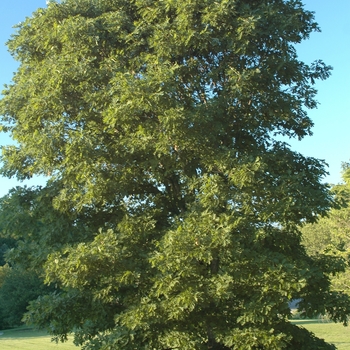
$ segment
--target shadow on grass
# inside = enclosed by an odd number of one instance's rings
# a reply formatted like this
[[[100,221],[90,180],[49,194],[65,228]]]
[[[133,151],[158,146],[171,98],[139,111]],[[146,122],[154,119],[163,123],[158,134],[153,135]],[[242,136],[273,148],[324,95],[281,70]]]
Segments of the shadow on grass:
[[[1,339],[10,338],[21,338],[40,337],[46,337],[50,335],[45,331],[43,330],[36,330],[32,328],[19,327],[21,328],[9,329],[0,331],[0,341]]]

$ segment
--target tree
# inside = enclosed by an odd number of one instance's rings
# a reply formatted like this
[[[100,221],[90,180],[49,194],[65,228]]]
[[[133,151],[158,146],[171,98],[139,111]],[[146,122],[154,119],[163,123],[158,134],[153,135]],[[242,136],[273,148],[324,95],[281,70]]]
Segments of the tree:
[[[22,319],[30,302],[43,294],[52,291],[52,288],[49,288],[43,284],[42,280],[32,271],[27,271],[19,269],[11,268],[8,265],[0,266],[0,329],[8,328],[18,326],[22,324]]]
[[[343,183],[333,186],[332,191],[337,201],[338,205],[332,209],[326,217],[320,219],[317,223],[305,225],[302,229],[302,242],[305,246],[308,254],[316,258],[324,257],[332,257],[333,262],[337,261],[341,267],[339,272],[331,277],[333,289],[340,291],[344,291],[350,295],[350,287],[349,283],[350,275],[349,264],[350,260],[350,212],[349,208],[350,198],[350,165],[347,163],[343,163]]]
[[[42,263],[49,252],[42,249],[51,245],[53,241],[48,232],[43,225],[45,201],[39,196],[35,197],[37,205],[33,199],[36,194],[33,190],[29,190],[25,188],[18,188],[10,191],[9,195],[4,197],[0,199],[0,319],[0,329],[21,325],[23,316],[26,311],[30,301],[34,300],[40,295],[54,291],[54,288],[45,286],[43,282],[43,278],[39,278],[43,273]],[[60,225],[62,232],[66,227],[59,219],[59,217],[54,217],[55,225]],[[40,222],[37,216],[40,210]],[[56,240],[55,245],[59,244],[59,240]]]
[[[292,151],[287,144],[276,139],[278,135],[301,138],[310,134],[312,123],[305,110],[316,107],[314,81],[329,77],[330,68],[319,60],[309,65],[298,60],[294,46],[318,29],[312,12],[306,11],[299,0],[154,1],[150,0],[65,0],[60,2],[49,1],[47,9],[40,9],[19,25],[8,46],[20,65],[11,85],[6,88],[0,106],[3,130],[11,133],[18,145],[4,148],[2,174],[23,179],[40,173],[49,177],[47,187],[14,191],[5,198],[2,206],[3,214],[9,218],[8,234],[23,232],[24,247],[36,246],[42,253],[32,268],[43,268],[47,282],[57,285],[62,291],[43,296],[32,304],[27,320],[48,328],[61,341],[74,329],[76,343],[90,349],[328,349],[335,348],[290,323],[288,300],[301,297],[300,307],[306,316],[327,312],[333,320],[346,323],[350,308],[349,296],[330,289],[330,275],[338,270],[339,265],[308,256],[301,243],[300,224],[315,221],[331,207],[333,199],[322,179],[326,172],[324,163]],[[30,230],[35,236],[19,229],[18,212],[34,219]],[[18,258],[32,261],[30,249]],[[8,211],[16,202],[20,210]]]

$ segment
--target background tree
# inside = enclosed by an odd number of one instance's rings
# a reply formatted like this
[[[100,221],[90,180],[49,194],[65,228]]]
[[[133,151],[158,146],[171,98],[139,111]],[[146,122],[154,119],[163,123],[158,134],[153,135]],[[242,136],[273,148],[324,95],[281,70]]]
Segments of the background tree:
[[[7,264],[0,266],[0,289],[3,284],[6,277],[10,269],[10,268]],[[6,328],[6,324],[4,321],[5,316],[0,308],[0,329],[4,329]]]
[[[29,302],[34,300],[39,296],[48,293],[53,290],[44,285],[42,279],[39,278],[35,272],[12,268],[7,265],[0,267],[0,329],[3,329],[18,326],[22,324],[22,319],[27,309]]]
[[[307,225],[302,228],[303,242],[308,253],[314,257],[332,257],[333,261],[335,257],[338,259],[339,264],[343,266],[340,272],[331,277],[333,288],[336,290],[345,292],[350,294],[350,271],[349,267],[350,257],[350,211],[349,207],[350,201],[350,165],[347,163],[343,163],[343,183],[333,186],[332,189],[338,205],[330,211],[328,216],[321,219],[316,223]]]
[[[37,221],[35,214],[36,210],[33,198],[34,191],[23,188],[18,188],[13,190],[6,196],[0,199],[0,260],[1,264],[0,269],[0,329],[18,326],[22,323],[22,319],[26,311],[30,301],[34,300],[40,295],[48,293],[55,289],[45,286],[43,282],[43,273],[42,264],[47,254],[43,249],[44,244],[40,244],[39,237],[46,240],[50,239],[47,233],[43,232],[44,228],[42,222]],[[59,225],[59,221],[56,217],[55,223]],[[36,233],[41,227],[41,234]],[[41,219],[44,213],[41,209]],[[41,202],[42,209],[45,202]],[[35,199],[40,201],[39,196]],[[9,195],[11,198],[11,203],[9,200]],[[49,241],[46,246],[50,246]]]
[[[309,65],[299,61],[294,46],[318,29],[311,12],[304,10],[301,1],[268,0],[250,1],[65,0],[59,3],[51,2],[20,24],[8,45],[20,65],[11,85],[6,88],[0,106],[3,130],[11,133],[19,146],[4,147],[2,174],[23,179],[39,173],[50,177],[46,188],[13,191],[2,204],[3,215],[10,218],[9,236],[22,232],[23,245],[17,250],[19,259],[28,260],[33,268],[44,269],[47,282],[56,284],[62,291],[43,296],[33,303],[27,320],[41,326],[47,326],[58,339],[64,340],[68,332],[75,330],[75,341],[86,349],[328,349],[335,348],[288,321],[290,299],[301,298],[300,306],[306,316],[328,313],[333,320],[346,323],[350,308],[349,296],[330,290],[330,275],[341,268],[336,260],[309,257],[301,244],[299,225],[304,222],[313,222],[331,207],[332,197],[321,180],[326,171],[321,161],[293,152],[286,144],[275,139],[277,135],[301,138],[310,134],[312,123],[304,108],[316,108],[314,81],[328,77],[330,69],[321,60]],[[20,230],[22,212],[31,221],[31,231]],[[10,212],[10,208],[17,203],[20,210]],[[33,251],[41,253],[33,263]]]

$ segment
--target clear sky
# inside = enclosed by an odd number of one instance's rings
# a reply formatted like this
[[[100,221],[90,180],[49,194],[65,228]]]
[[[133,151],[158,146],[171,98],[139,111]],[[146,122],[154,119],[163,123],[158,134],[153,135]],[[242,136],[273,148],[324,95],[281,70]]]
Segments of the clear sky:
[[[312,34],[311,38],[297,47],[300,59],[308,63],[320,58],[334,68],[331,78],[317,83],[319,106],[317,110],[313,110],[308,113],[316,125],[313,130],[313,136],[300,141],[288,140],[293,149],[305,155],[325,160],[329,165],[328,171],[330,175],[324,180],[334,184],[341,181],[341,163],[350,160],[350,110],[348,106],[350,99],[350,64],[349,60],[350,54],[350,0],[304,0],[305,8],[316,12],[316,19],[323,32]],[[16,68],[17,64],[7,51],[5,43],[13,32],[13,26],[32,14],[37,8],[46,6],[46,0],[0,0],[0,85],[9,83]],[[11,187],[16,186],[16,180],[0,178],[0,196],[5,195]],[[0,144],[4,145],[11,142],[8,136],[0,133]],[[43,184],[43,179],[33,179],[30,184]]]

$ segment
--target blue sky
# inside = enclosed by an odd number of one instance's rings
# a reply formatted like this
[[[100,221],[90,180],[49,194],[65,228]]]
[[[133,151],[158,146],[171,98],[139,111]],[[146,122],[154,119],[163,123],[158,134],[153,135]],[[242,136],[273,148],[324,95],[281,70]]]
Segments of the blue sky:
[[[350,66],[349,62],[350,52],[350,0],[304,0],[305,8],[316,12],[316,19],[322,29],[322,33],[314,33],[309,40],[304,42],[297,47],[300,59],[308,63],[320,58],[334,68],[331,78],[317,83],[319,107],[315,110],[310,111],[309,114],[315,124],[313,131],[313,136],[300,141],[288,140],[293,149],[305,155],[325,160],[329,165],[328,171],[330,175],[324,180],[334,184],[341,181],[341,163],[350,160],[350,110],[348,106],[350,99]],[[12,75],[17,68],[17,64],[7,51],[5,43],[13,32],[13,26],[20,22],[38,8],[46,6],[46,0],[0,0],[0,87],[11,81]],[[0,196],[5,195],[9,189],[17,184],[15,179],[0,178]],[[8,136],[0,133],[0,144],[4,145],[11,142]],[[29,184],[43,184],[43,179],[33,179]]]

